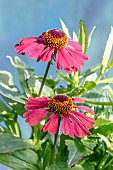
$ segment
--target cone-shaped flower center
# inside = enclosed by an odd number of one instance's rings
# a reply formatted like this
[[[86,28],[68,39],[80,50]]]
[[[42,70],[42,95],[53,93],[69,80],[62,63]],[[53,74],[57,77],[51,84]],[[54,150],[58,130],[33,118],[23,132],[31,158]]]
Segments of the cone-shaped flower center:
[[[47,43],[45,44],[52,48],[59,49],[64,48],[66,45],[68,41],[68,37],[66,35],[62,30],[57,29],[53,29],[48,31],[44,33],[43,34],[44,38],[44,42]]]
[[[73,105],[72,99],[68,96],[64,95],[58,95],[54,96],[54,97],[50,99],[49,104],[49,109],[50,111],[55,113],[59,115],[62,115],[70,113],[72,111]]]

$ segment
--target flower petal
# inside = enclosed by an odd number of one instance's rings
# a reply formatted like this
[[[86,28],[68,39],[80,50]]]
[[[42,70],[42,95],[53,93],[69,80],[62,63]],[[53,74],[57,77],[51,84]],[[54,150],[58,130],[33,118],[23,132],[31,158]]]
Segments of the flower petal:
[[[75,136],[77,136],[81,138],[91,133],[86,129],[86,128],[76,117],[71,114],[69,114],[69,117],[71,120],[75,130]]]
[[[52,56],[52,54],[54,50],[53,48],[47,47],[40,55],[39,57],[38,55],[38,60],[36,61],[40,61],[40,60],[44,62],[49,62],[51,60]]]
[[[25,109],[28,110],[33,110],[41,108],[44,108],[48,106],[49,98],[45,97],[39,97],[37,98],[29,97],[28,100],[25,105]]]
[[[82,47],[78,42],[71,40],[69,40],[68,43],[68,45],[73,46],[71,47],[78,51],[82,52]]]
[[[43,38],[38,38],[40,37],[36,38],[38,37],[29,37],[27,38],[21,38],[21,42],[20,43],[15,45],[15,50],[16,50],[18,54],[24,54],[27,52],[25,51],[31,48],[36,46],[41,43],[42,44],[44,44],[44,42]]]
[[[68,50],[63,49],[59,49],[58,51],[57,49],[56,62],[57,67],[60,71],[60,69],[64,68],[64,69],[68,67],[70,68],[71,67],[75,65],[73,64],[75,64],[73,59],[71,55],[66,51]]]
[[[94,114],[94,111],[90,108],[86,106],[74,106],[74,108],[79,108],[91,114]]]
[[[49,121],[40,129],[45,132],[47,131],[52,134],[56,134],[58,130],[58,115],[54,114],[53,113],[50,117]]]
[[[73,138],[74,138],[75,134],[74,136],[74,129],[73,125],[70,121],[68,116],[67,115],[63,115],[62,122],[61,123],[61,127],[60,128],[63,134],[68,135]]]
[[[24,118],[26,118],[26,123],[27,121],[30,126],[34,126],[44,118],[49,112],[47,110],[41,109],[36,109],[36,110],[25,112],[23,115]]]
[[[79,119],[86,128],[91,129],[93,126],[94,122],[94,118],[91,118],[79,112],[73,110],[72,113],[73,114]]]
[[[72,101],[75,103],[84,103],[85,101],[83,99],[79,98],[72,98]]]
[[[88,60],[88,56],[85,54],[76,50],[75,50],[69,46],[68,46],[66,47],[65,47],[68,51],[70,54],[76,58],[81,58],[85,60]]]

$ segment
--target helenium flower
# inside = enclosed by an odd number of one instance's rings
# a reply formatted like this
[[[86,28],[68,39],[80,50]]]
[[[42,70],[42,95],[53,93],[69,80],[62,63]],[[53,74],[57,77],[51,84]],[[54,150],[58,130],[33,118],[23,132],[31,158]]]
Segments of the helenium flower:
[[[93,126],[94,122],[94,117],[89,117],[80,111],[78,110],[83,110],[93,115],[94,113],[94,111],[90,108],[86,106],[77,105],[77,103],[85,103],[83,102],[85,101],[80,98],[72,98],[66,95],[60,95],[57,95],[51,98],[43,97],[45,96],[36,98],[30,97],[26,103],[25,108],[28,111],[24,113],[23,117],[26,118],[26,123],[27,121],[30,126],[34,126],[40,122],[46,115],[50,114],[50,117],[46,124],[40,129],[45,132],[47,131],[52,134],[56,134],[58,130],[59,123],[58,123],[60,119],[60,130],[61,130],[63,134],[68,135],[73,138],[76,137],[76,136],[81,138],[89,134],[90,134],[89,128],[90,130]]]
[[[37,59],[37,61],[49,62],[53,58],[54,58],[56,62],[56,66],[59,70],[63,69],[68,73],[79,71],[81,70],[81,68],[84,64],[84,60],[88,60],[88,59],[87,55],[82,52],[82,47],[79,43],[68,38],[67,36],[62,30],[58,29],[52,29],[45,32],[44,32],[38,37],[21,38],[21,39],[20,43],[15,45],[15,48],[18,54],[24,55],[27,54],[30,58],[35,59]]]

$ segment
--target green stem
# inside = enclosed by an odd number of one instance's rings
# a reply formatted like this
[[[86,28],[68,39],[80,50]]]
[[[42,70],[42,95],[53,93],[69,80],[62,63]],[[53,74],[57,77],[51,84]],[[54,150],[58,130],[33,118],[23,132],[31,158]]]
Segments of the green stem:
[[[58,130],[56,134],[55,135],[54,143],[53,148],[51,160],[51,163],[54,163],[55,161],[56,149],[56,147],[58,136],[60,124],[60,119],[58,125]]]
[[[38,97],[42,96],[41,95],[41,94],[45,81],[50,67],[51,62],[52,61],[48,62],[45,72],[41,85],[39,90]],[[38,130],[39,128],[37,124],[35,127],[34,125],[33,139],[34,137],[34,144],[36,144],[38,139],[37,140],[38,134]]]
[[[42,96],[41,95],[42,90],[47,76],[48,72],[50,67],[51,61],[47,63],[49,64],[47,65],[45,73],[40,87],[38,97]]]

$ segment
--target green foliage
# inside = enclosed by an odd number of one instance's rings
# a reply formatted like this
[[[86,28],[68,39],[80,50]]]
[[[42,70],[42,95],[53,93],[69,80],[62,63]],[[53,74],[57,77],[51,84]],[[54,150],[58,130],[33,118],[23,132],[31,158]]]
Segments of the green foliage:
[[[66,135],[59,134],[57,142],[55,162],[51,162],[53,147],[54,139],[54,135],[42,132],[40,129],[44,123],[44,121],[48,120],[48,116],[46,116],[45,120],[38,124],[35,128],[33,126],[31,134],[30,140],[26,140],[22,139],[21,130],[24,132],[24,127],[20,128],[20,125],[18,121],[18,115],[22,116],[26,111],[24,107],[28,97],[32,96],[37,98],[41,84],[44,78],[36,75],[34,69],[25,64],[19,57],[15,57],[14,60],[9,56],[7,57],[17,73],[18,77],[18,81],[21,87],[17,88],[13,80],[13,75],[9,72],[4,70],[0,70],[0,96],[1,94],[0,103],[0,163],[1,163],[13,169],[18,170],[22,169],[23,170],[70,170],[68,169],[77,170],[112,170],[113,158],[113,91],[112,86],[110,86],[113,82],[113,77],[107,77],[106,73],[112,68],[113,64],[113,58],[110,59],[110,55],[112,50],[113,42],[113,28],[111,28],[111,32],[108,39],[102,59],[102,63],[96,64],[98,65],[93,65],[82,73],[67,74],[67,73],[56,71],[57,75],[55,78],[51,77],[46,79],[41,95],[44,96],[50,97],[56,94],[66,94],[72,97],[81,97],[85,101],[84,105],[89,106],[94,109],[95,115],[95,122],[94,126],[91,130],[91,134],[81,139],[77,138],[73,139]],[[78,37],[73,30],[73,39],[76,39],[82,46],[83,52],[86,52],[91,42],[92,35],[95,28],[94,26],[89,36],[84,23],[81,19],[79,30]],[[61,25],[64,32],[70,37],[68,29],[62,20],[60,18]],[[37,134],[35,137],[35,131]]]

